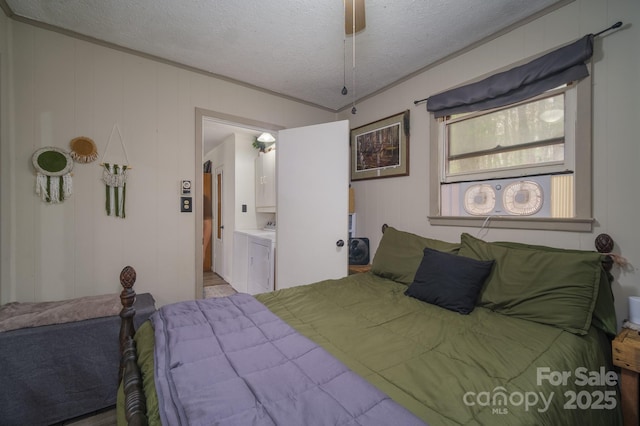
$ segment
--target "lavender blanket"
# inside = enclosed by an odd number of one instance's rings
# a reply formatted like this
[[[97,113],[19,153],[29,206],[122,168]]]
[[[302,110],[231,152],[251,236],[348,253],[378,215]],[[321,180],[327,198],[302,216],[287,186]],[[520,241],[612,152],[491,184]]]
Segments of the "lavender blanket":
[[[155,331],[155,377],[162,423],[168,425],[341,425],[425,425],[422,421],[350,370],[326,351],[295,331],[249,294],[237,294],[229,297],[183,302],[162,307],[152,318]]]

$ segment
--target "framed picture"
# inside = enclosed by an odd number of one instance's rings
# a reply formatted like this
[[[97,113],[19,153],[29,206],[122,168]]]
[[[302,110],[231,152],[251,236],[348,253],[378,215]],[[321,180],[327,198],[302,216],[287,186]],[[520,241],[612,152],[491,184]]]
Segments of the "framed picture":
[[[370,179],[403,176],[409,175],[409,145],[410,123],[410,110],[406,111],[351,130],[350,142],[351,146],[351,181]]]

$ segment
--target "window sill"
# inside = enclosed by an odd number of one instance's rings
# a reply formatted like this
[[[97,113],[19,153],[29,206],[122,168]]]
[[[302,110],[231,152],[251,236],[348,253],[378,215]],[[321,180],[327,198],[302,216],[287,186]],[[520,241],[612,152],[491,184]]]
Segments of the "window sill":
[[[570,231],[573,232],[591,232],[596,219],[590,218],[583,219],[577,218],[529,218],[517,217],[491,216],[489,220],[485,217],[449,216],[428,216],[430,224],[436,226],[449,226],[482,227],[519,229],[542,230]]]

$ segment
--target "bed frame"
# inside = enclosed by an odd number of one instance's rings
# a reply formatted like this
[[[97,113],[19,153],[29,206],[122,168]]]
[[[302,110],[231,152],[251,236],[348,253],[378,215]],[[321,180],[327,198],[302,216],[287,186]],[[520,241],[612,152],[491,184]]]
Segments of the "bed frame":
[[[119,339],[121,358],[119,373],[119,382],[122,382],[125,396],[125,414],[128,425],[137,426],[144,426],[148,425],[146,414],[146,404],[141,373],[137,363],[137,353],[136,344],[134,339],[135,329],[133,320],[135,313],[133,306],[136,296],[133,286],[136,280],[136,271],[132,266],[127,266],[120,272],[120,282],[123,289],[120,295],[121,302],[123,307],[120,313],[121,322]]]
[[[130,266],[126,266],[120,273],[120,282],[123,288],[120,297],[123,307],[120,313],[121,323],[119,338],[120,342],[121,360],[119,378],[123,385],[125,400],[124,398],[125,415],[129,426],[144,426],[148,425],[146,414],[146,405],[141,372],[137,364],[137,355],[136,344],[133,338],[135,331],[133,320],[135,313],[133,306],[136,294],[133,288],[136,278],[136,270]],[[611,255],[614,245],[613,239],[608,234],[599,234],[595,240],[595,246],[598,252],[606,255],[602,262],[604,271],[610,271],[615,261]],[[385,224],[381,227],[383,233],[389,225]]]

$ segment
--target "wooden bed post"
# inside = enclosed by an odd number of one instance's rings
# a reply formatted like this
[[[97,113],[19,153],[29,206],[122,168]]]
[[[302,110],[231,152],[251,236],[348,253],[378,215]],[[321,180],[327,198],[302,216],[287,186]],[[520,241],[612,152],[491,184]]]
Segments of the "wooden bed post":
[[[135,315],[135,310],[133,307],[136,297],[136,293],[133,289],[136,279],[136,272],[134,268],[130,266],[126,266],[120,273],[120,282],[123,289],[120,295],[121,303],[123,307],[119,315],[121,318],[121,323],[119,337],[120,352],[121,358],[119,376],[119,381],[122,380],[124,365],[124,359],[125,345],[128,339],[134,337],[135,329],[133,319]]]
[[[610,254],[614,247],[614,242],[612,238],[607,234],[599,234],[595,240],[595,246],[598,252],[603,254],[606,256],[603,260],[603,267],[608,273],[612,269],[614,262],[613,258]]]
[[[137,352],[134,338],[135,330],[134,322],[135,310],[133,306],[137,295],[133,289],[136,279],[136,271],[132,266],[127,266],[120,272],[120,282],[123,289],[120,295],[121,303],[123,307],[120,313],[121,323],[119,336],[120,356],[119,382],[122,382],[125,397],[124,404],[125,414],[128,424],[134,426],[147,426],[146,405],[141,373],[137,364]]]
[[[130,336],[125,342],[124,351],[122,358],[122,362],[124,366],[123,375],[123,386],[125,398],[124,404],[125,410],[125,416],[129,426],[147,426],[148,422],[146,416],[146,404],[142,378],[137,363],[137,353],[135,340]]]

